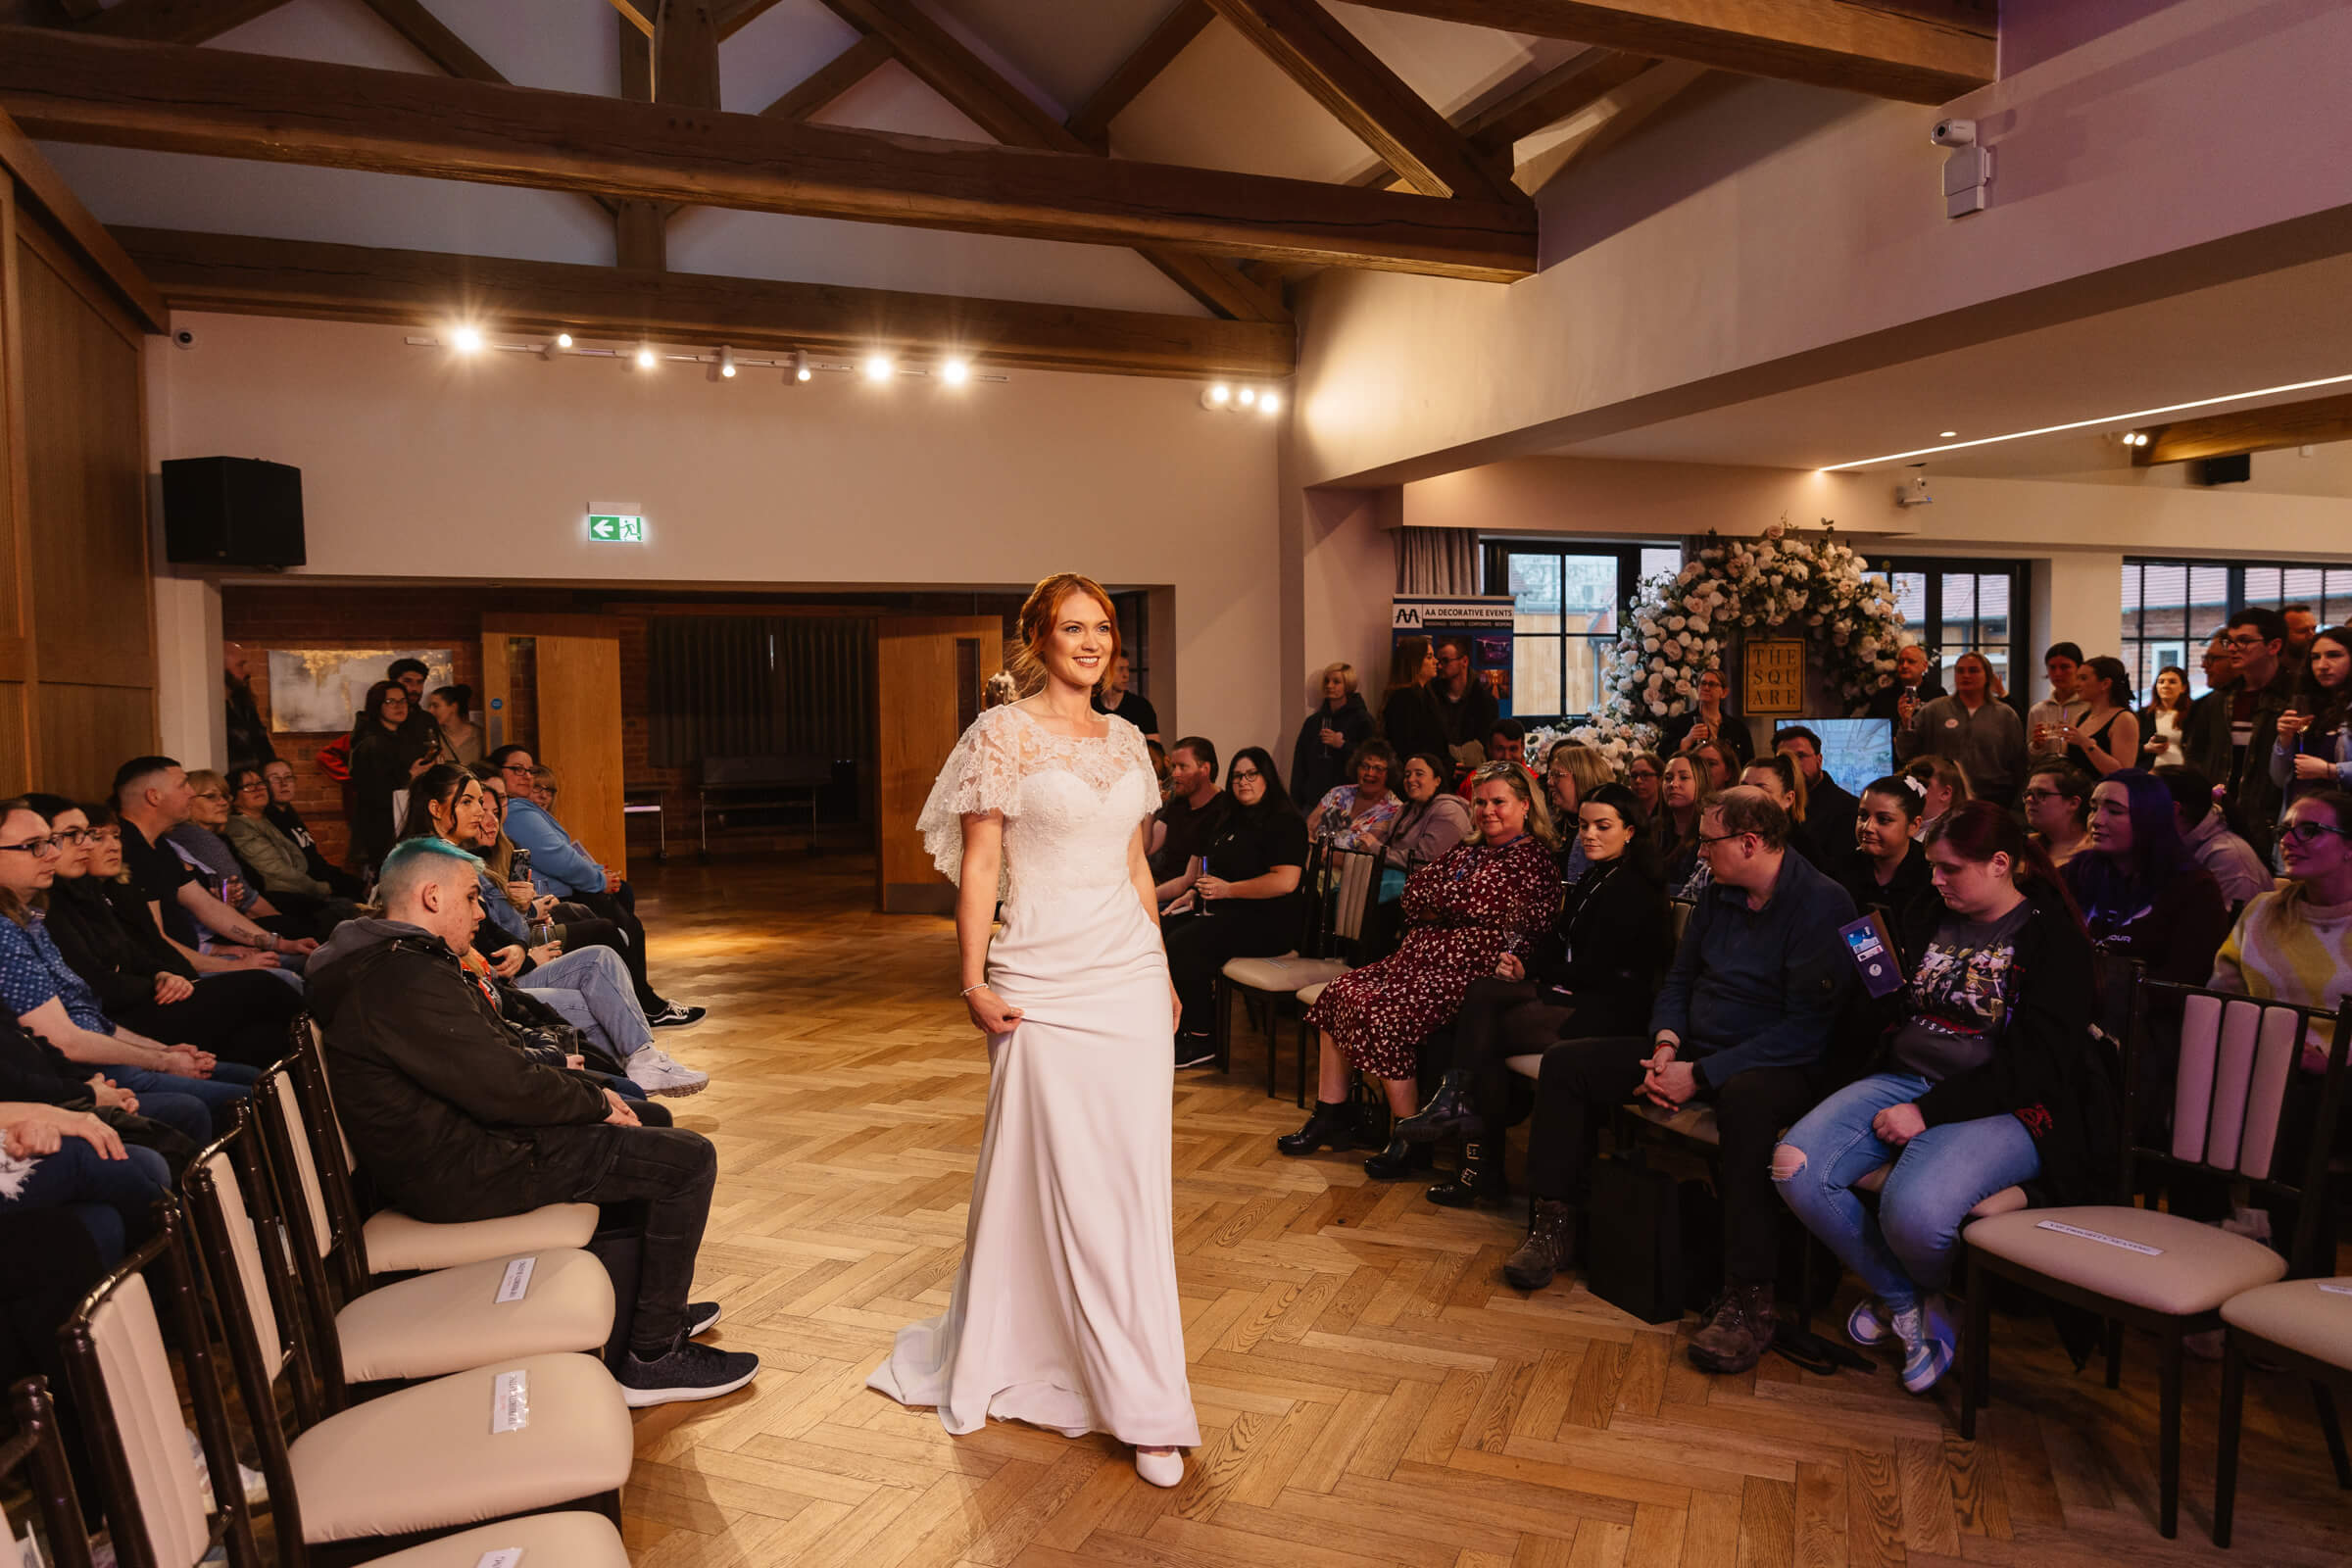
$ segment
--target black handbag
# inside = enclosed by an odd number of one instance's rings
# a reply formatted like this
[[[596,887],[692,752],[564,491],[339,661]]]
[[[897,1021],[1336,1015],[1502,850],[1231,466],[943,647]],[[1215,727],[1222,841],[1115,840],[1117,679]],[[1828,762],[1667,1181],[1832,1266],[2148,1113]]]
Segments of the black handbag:
[[[1586,1282],[1592,1294],[1646,1323],[1679,1321],[1686,1299],[1681,1184],[1668,1172],[1651,1168],[1642,1152],[1636,1149],[1597,1160],[1592,1167],[1590,1203],[1586,1211]]]

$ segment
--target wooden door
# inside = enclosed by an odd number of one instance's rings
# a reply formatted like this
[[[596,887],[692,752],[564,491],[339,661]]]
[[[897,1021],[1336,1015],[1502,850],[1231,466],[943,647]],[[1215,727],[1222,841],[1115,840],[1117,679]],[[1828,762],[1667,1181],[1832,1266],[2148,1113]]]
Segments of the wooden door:
[[[485,614],[482,634],[485,750],[512,743],[528,747],[534,760],[555,769],[560,792],[555,814],[593,856],[618,874],[626,875],[623,739],[618,623],[609,617],[554,614],[516,616]]]
[[[962,732],[979,713],[983,683],[1003,666],[1004,628],[1000,616],[881,618],[877,623],[875,690],[877,902],[883,912],[952,912],[956,889],[934,866],[915,828],[919,814],[940,770]]]

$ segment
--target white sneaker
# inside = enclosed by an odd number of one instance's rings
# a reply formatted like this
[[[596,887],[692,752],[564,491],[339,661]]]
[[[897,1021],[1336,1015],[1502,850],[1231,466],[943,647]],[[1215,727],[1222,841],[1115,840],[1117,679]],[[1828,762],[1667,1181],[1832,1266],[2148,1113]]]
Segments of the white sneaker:
[[[651,1097],[688,1096],[701,1092],[710,1082],[708,1074],[684,1066],[651,1044],[631,1054],[626,1063],[627,1077]]]

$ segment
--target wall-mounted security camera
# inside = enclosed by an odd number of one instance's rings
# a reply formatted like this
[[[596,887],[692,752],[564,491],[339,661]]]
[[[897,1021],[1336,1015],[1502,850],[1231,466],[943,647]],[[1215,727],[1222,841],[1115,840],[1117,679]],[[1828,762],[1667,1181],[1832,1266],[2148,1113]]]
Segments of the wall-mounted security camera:
[[[1979,122],[1969,119],[1949,118],[1936,122],[1931,131],[1932,143],[1954,150],[1943,166],[1941,184],[1948,218],[1959,218],[1986,208],[1986,189],[1993,176],[1993,149],[1979,143]]]
[[[190,350],[196,346],[197,338],[192,329],[181,327],[172,332],[171,339],[175,347],[184,350]]]
[[[1935,145],[1950,147],[1964,147],[1976,145],[1978,137],[1978,122],[1972,119],[1951,118],[1936,122],[1931,131],[1931,140]]]

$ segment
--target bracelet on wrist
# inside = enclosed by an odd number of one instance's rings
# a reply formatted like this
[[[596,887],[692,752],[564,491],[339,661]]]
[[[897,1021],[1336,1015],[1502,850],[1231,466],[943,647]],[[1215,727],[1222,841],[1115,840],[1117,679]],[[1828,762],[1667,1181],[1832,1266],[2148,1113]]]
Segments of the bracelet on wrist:
[[[958,996],[967,997],[975,991],[987,988],[988,982],[985,981],[963,989]]]

